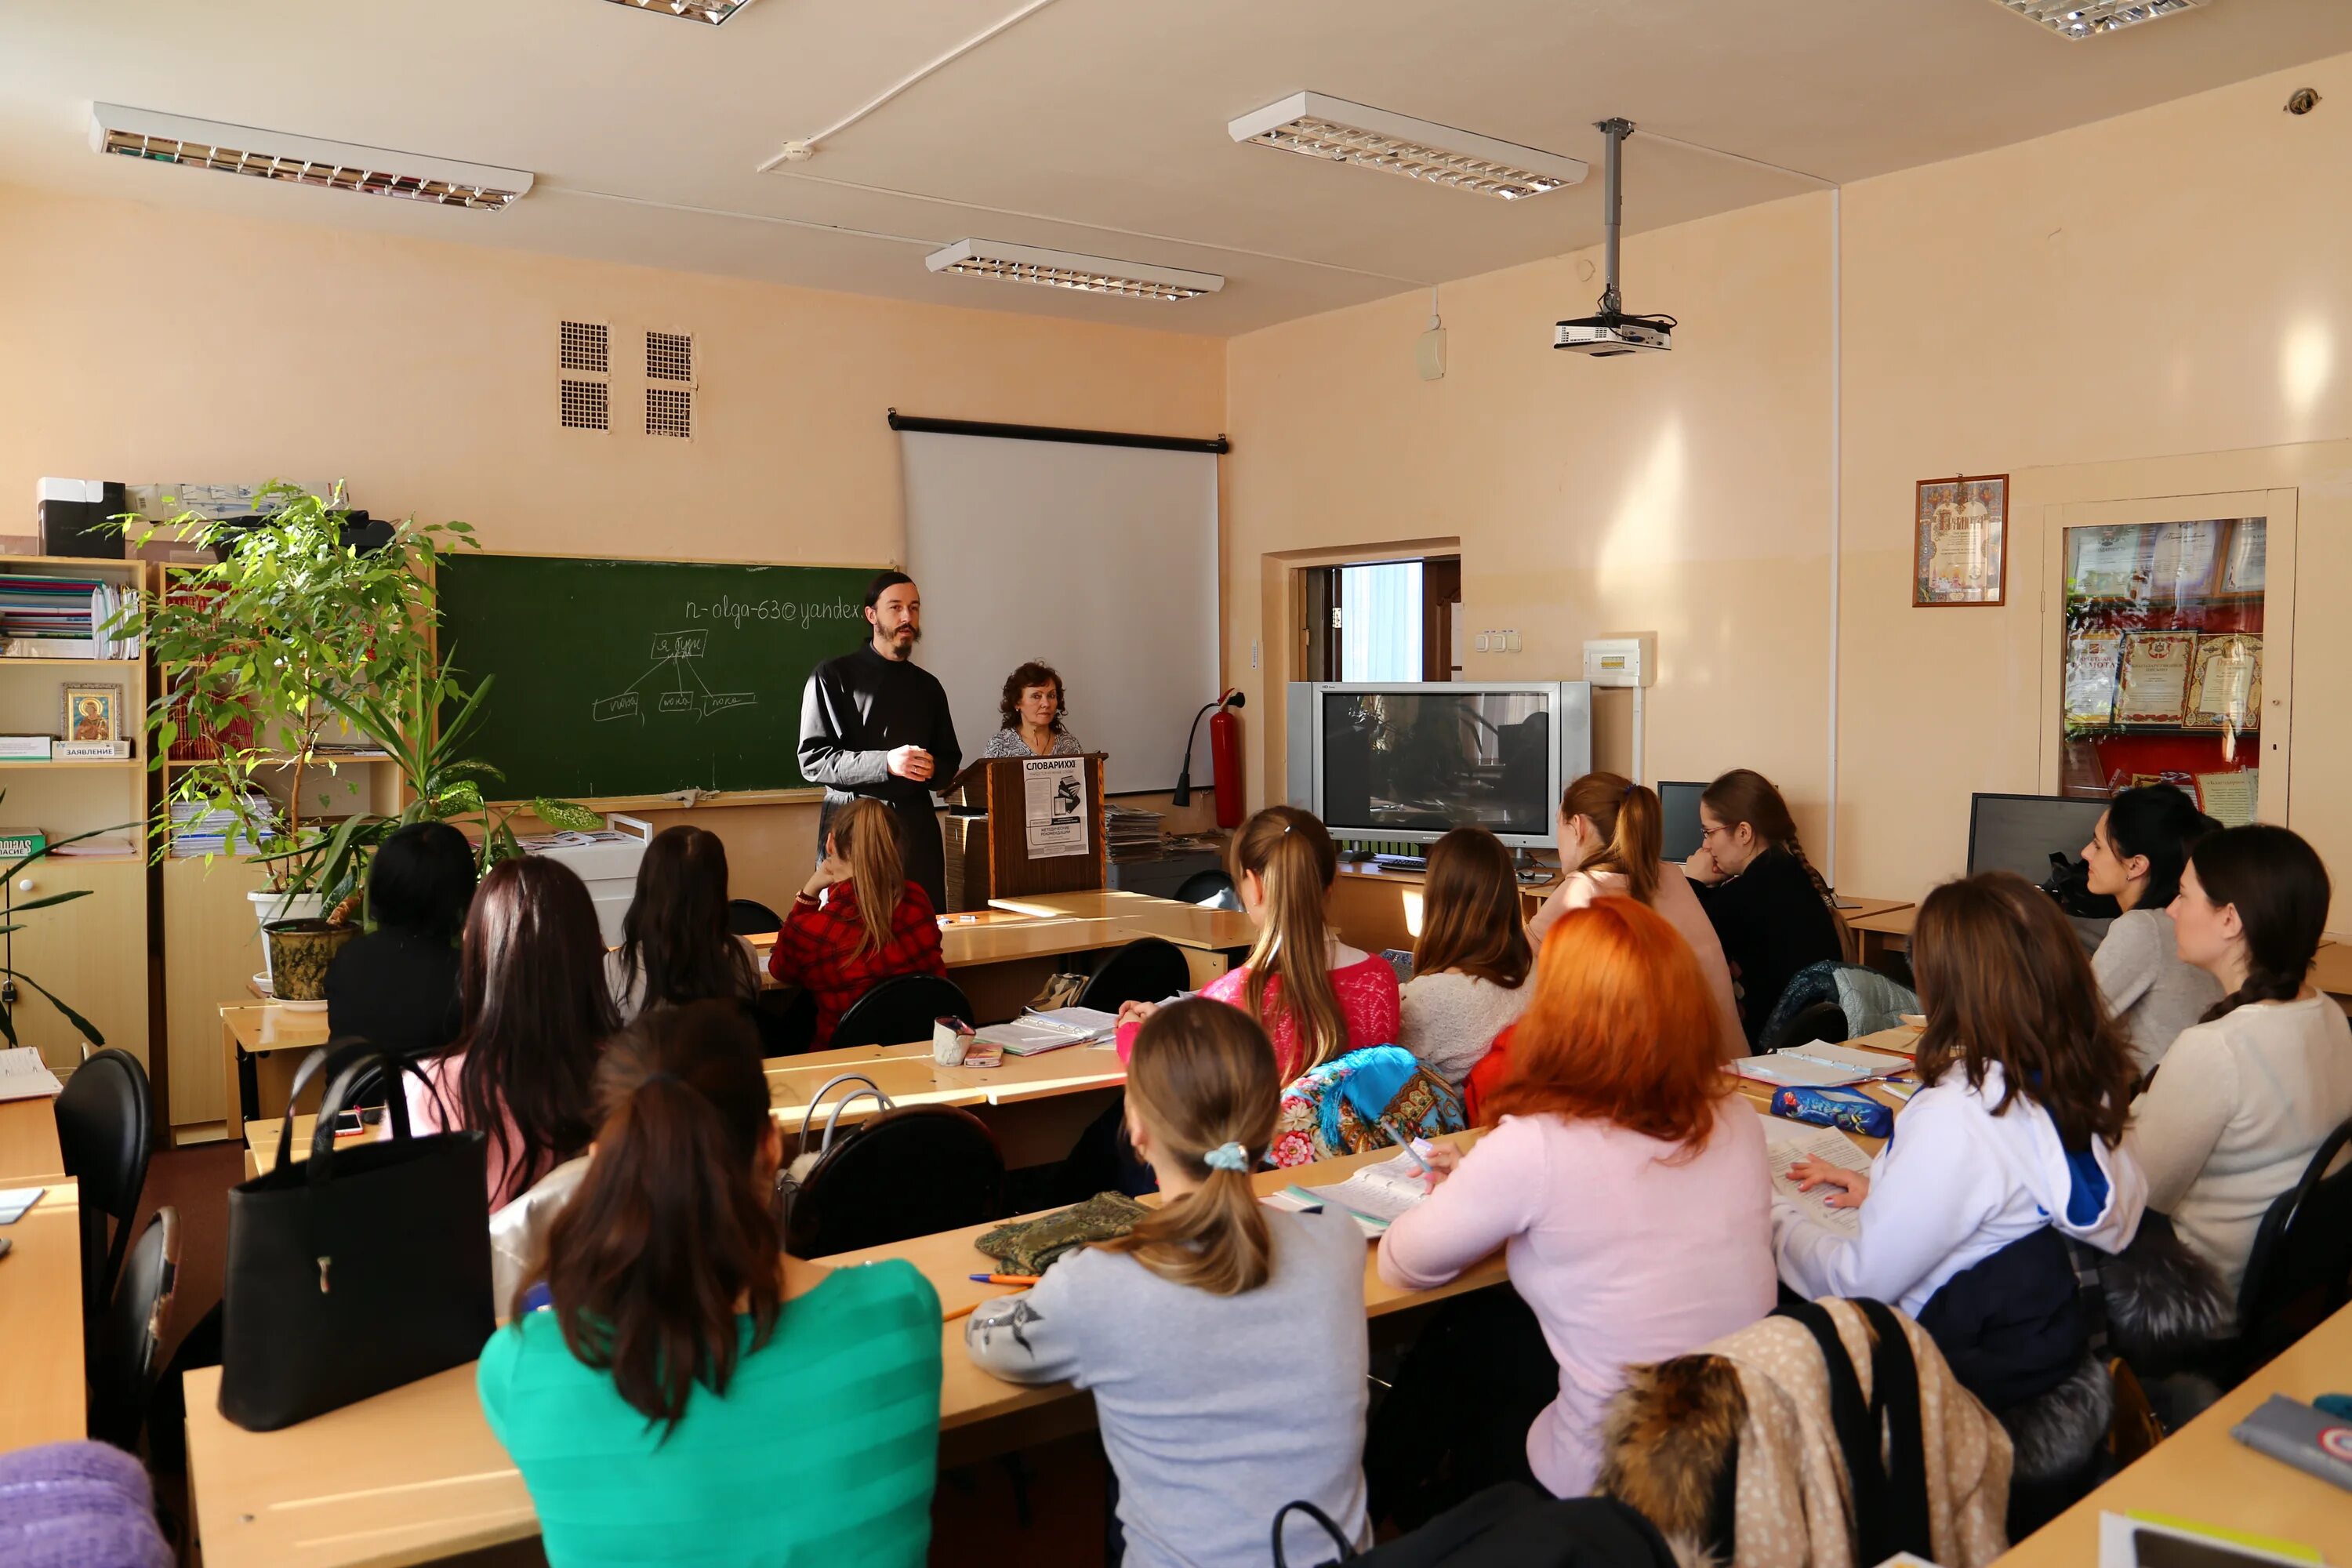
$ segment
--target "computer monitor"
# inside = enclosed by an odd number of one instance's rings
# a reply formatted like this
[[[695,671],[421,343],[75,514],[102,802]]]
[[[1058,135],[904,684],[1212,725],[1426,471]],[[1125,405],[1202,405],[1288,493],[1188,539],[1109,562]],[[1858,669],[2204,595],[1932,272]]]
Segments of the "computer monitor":
[[[1559,795],[1566,782],[1590,768],[1590,687],[1579,682],[1303,683],[1291,688],[1292,799],[1318,814],[1336,837],[1427,844],[1457,826],[1486,826],[1514,848],[1554,847]]]
[[[1972,795],[1967,871],[1970,874],[1997,869],[2014,871],[2038,885],[2048,880],[2051,873],[2050,854],[2062,851],[2068,860],[2078,860],[2107,804],[2106,799],[1979,793]]]
[[[1707,786],[1706,782],[1663,781],[1656,785],[1662,809],[1662,859],[1671,863],[1683,863],[1697,851],[1703,841],[1699,810],[1700,796]]]

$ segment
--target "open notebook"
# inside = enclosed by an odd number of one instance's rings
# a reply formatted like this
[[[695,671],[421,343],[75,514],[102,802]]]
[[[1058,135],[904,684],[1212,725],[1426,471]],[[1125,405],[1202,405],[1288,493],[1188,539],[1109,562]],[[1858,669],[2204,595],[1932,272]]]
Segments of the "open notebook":
[[[1269,1205],[1297,1211],[1318,1207],[1337,1208],[1350,1215],[1368,1237],[1379,1237],[1397,1218],[1427,1197],[1429,1190],[1422,1178],[1420,1164],[1408,1154],[1403,1154],[1360,1168],[1343,1182],[1318,1186],[1291,1185],[1264,1199]]]
[[[1824,1184],[1803,1193],[1789,1168],[1798,1161],[1811,1156],[1847,1169],[1868,1172],[1872,1157],[1841,1131],[1764,1117],[1768,1163],[1775,1193],[1795,1204],[1810,1220],[1836,1234],[1852,1239],[1859,1235],[1861,1218],[1859,1209],[1831,1207],[1826,1199],[1839,1189]]]
[[[1729,1065],[1737,1075],[1777,1087],[1835,1088],[1851,1086],[1877,1078],[1911,1071],[1914,1065],[1910,1058],[1844,1045],[1811,1042],[1778,1052],[1738,1058]]]

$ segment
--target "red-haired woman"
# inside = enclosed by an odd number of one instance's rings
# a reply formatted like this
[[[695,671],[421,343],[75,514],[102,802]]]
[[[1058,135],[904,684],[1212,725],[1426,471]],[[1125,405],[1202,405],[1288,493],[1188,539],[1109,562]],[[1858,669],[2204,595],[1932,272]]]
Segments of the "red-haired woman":
[[[1719,1069],[1715,1011],[1688,944],[1658,913],[1628,899],[1606,898],[1561,916],[1540,949],[1534,1001],[1510,1034],[1509,1070],[1489,1105],[1502,1120],[1465,1157],[1442,1147],[1433,1157],[1432,1196],[1393,1223],[1378,1249],[1381,1278],[1401,1289],[1434,1289],[1502,1245],[1512,1286],[1532,1311],[1559,1367],[1558,1394],[1527,1433],[1526,1454],[1534,1477],[1558,1496],[1583,1495],[1596,1478],[1600,1418],[1629,1365],[1682,1354],[1768,1314],[1776,1296],[1769,1220],[1770,1186],[1760,1123]]]

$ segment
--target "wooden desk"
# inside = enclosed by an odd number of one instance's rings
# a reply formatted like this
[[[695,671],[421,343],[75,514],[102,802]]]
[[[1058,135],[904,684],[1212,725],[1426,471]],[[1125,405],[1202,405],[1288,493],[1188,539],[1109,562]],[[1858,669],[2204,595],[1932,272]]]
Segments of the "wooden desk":
[[[482,1416],[470,1363],[280,1432],[250,1434],[230,1426],[217,1412],[218,1368],[197,1369],[185,1374],[190,1479],[206,1568],[395,1568],[531,1537],[537,1527],[526,1489]],[[942,1323],[941,1464],[951,1467],[1085,1428],[1093,1422],[1092,1404],[1066,1384],[1026,1387],[1002,1383],[974,1368],[962,1346],[963,1320]],[[948,1310],[1000,1293],[966,1279],[992,1262],[971,1245],[984,1226],[823,1260],[844,1265],[902,1256],[925,1272]],[[1489,1257],[1446,1287],[1422,1292],[1398,1290],[1381,1282],[1367,1247],[1366,1312],[1372,1320],[1506,1279],[1500,1254]],[[1363,1163],[1393,1153],[1386,1150],[1255,1177],[1261,1193],[1296,1182],[1335,1182]],[[1478,1135],[1465,1132],[1449,1140],[1466,1148]]]
[[[1414,947],[1421,924],[1424,872],[1347,861],[1340,866],[1328,901],[1329,921],[1342,941],[1370,952]],[[1520,883],[1521,918],[1530,920],[1558,885],[1557,875],[1541,884]]]
[[[1859,916],[1846,914],[1846,926],[1856,937],[1857,950],[1854,962],[1872,966],[1892,952],[1906,952],[1917,907],[1912,904],[1898,904],[1882,910]]]
[[[1997,1561],[2011,1568],[2074,1568],[2098,1560],[2098,1520],[2103,1511],[2154,1511],[2200,1523],[2294,1541],[2319,1549],[2328,1563],[2352,1563],[2352,1495],[2239,1444],[2229,1430],[2274,1392],[2306,1401],[2318,1394],[2343,1391],[2352,1381],[2352,1307],[2335,1314],[2254,1376],[2080,1502]]]
[[[0,1231],[12,1243],[9,1254],[0,1260],[0,1344],[7,1347],[10,1364],[0,1405],[0,1452],[42,1443],[83,1439],[88,1436],[81,1312],[80,1233],[78,1184],[68,1178],[9,1183],[48,1189],[23,1217]]]
[[[43,1185],[66,1180],[55,1114],[53,1097],[44,1097],[0,1102],[0,1187]]]
[[[1034,917],[1102,919],[1112,921],[1139,934],[1155,935],[1181,946],[1217,951],[1245,950],[1255,942],[1255,925],[1242,911],[1207,908],[1115,889],[1069,893],[1034,895],[992,900],[995,910]]]
[[[2315,957],[2310,978],[2318,989],[2352,1011],[2352,943],[2329,941],[2323,943]]]
[[[267,1119],[281,1112],[300,1055],[327,1043],[331,1035],[324,1009],[296,1010],[273,1003],[224,1005],[220,1009],[224,1037],[226,1131],[232,1141],[241,1136],[244,1129],[243,1087],[249,1080],[254,1086],[257,1114]]]

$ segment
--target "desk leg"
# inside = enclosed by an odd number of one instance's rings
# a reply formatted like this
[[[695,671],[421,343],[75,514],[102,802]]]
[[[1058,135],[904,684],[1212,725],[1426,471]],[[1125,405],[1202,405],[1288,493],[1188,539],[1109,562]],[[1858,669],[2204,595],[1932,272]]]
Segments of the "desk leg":
[[[225,1120],[228,1138],[232,1142],[242,1142],[244,1122],[257,1116],[257,1085],[253,1059],[238,1047],[233,1026],[225,1018],[222,1022],[226,1071]]]

